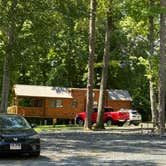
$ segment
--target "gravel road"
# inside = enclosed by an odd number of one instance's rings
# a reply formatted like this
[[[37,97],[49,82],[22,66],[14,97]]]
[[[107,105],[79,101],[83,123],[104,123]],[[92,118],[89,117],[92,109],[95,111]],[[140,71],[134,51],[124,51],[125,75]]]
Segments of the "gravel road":
[[[41,133],[41,156],[38,158],[33,158],[26,156],[20,156],[0,157],[0,166],[10,166],[14,165],[21,166],[57,166],[67,165],[72,166],[166,166],[166,136],[162,137],[152,136],[148,134],[144,134],[134,130],[129,132],[125,130],[118,131],[110,130],[90,132],[78,131],[57,131]]]

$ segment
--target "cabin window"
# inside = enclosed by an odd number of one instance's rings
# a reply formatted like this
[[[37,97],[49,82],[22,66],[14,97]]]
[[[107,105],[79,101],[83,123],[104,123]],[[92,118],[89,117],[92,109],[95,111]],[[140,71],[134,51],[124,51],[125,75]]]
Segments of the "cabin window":
[[[93,107],[98,107],[98,102],[96,101],[93,102]]]
[[[72,105],[73,108],[77,108],[78,102],[75,100],[73,100]]]
[[[93,112],[98,112],[98,108],[93,108]]]
[[[42,107],[42,100],[38,99],[39,100],[34,99],[36,100],[32,100],[32,106],[35,107]]]
[[[29,98],[19,98],[18,101],[19,106],[30,107],[32,106],[31,99]]]
[[[53,108],[58,107],[62,107],[62,100],[51,100],[50,103],[50,107]]]
[[[56,101],[52,100],[50,102],[50,107],[53,108],[55,107],[55,102]]]
[[[24,98],[19,98],[18,100],[19,104],[18,102],[19,106],[30,107],[42,107],[43,100],[42,99],[38,99]]]
[[[56,107],[62,107],[62,100],[56,100]]]

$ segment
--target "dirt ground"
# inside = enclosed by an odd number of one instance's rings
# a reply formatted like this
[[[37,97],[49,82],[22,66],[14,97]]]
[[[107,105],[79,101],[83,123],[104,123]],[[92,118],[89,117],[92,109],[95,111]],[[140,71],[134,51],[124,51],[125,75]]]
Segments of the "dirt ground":
[[[59,166],[65,165],[74,166],[124,166],[166,166],[166,136],[162,137],[157,136],[153,136],[147,131],[143,131],[134,128],[132,129],[121,128],[119,129],[107,129],[103,131],[93,131],[87,132],[76,130],[78,131],[51,131],[41,133],[41,156],[38,158],[32,158],[25,156],[13,156],[2,158],[0,158],[0,165],[11,166],[11,165],[24,166]]]

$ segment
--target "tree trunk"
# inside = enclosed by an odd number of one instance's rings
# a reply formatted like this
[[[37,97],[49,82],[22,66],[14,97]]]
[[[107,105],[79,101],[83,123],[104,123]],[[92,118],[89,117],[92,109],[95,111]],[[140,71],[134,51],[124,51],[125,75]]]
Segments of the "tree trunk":
[[[112,0],[109,0],[107,15],[106,31],[105,40],[105,46],[103,60],[102,75],[100,89],[99,101],[98,110],[97,120],[96,125],[96,129],[104,129],[104,124],[103,117],[104,111],[105,99],[105,95],[107,80],[107,76],[109,60],[110,50],[110,34],[112,26]]]
[[[161,137],[164,133],[165,123],[165,52],[166,36],[166,27],[165,23],[166,21],[166,17],[165,10],[162,10],[160,16],[160,59],[159,76],[159,115],[158,119],[159,123],[159,131]],[[160,0],[160,3],[161,9],[166,8],[166,1],[164,0]]]
[[[2,85],[1,104],[0,112],[2,113],[6,113],[7,112],[8,100],[9,88],[10,80],[10,76],[9,61],[10,53],[8,52],[5,57],[3,71],[3,80]]]
[[[95,46],[95,28],[96,10],[96,0],[91,0],[90,5],[90,13],[89,30],[89,53],[88,70],[88,75],[87,92],[87,96],[86,111],[86,115],[87,115],[85,120],[84,129],[87,130],[91,130],[92,125],[91,124],[91,115],[93,107],[93,89],[94,71],[94,64]]]
[[[153,129],[155,129],[157,125],[157,104],[154,85],[154,77],[152,74],[151,77],[149,81],[150,93],[150,98],[151,110],[152,120],[151,120],[153,124]],[[150,54],[149,60],[150,64],[149,62],[149,68],[151,72],[152,68],[152,61],[154,53],[154,18],[155,17],[151,16],[149,18],[150,27],[149,42],[150,48],[149,46]],[[154,0],[150,0],[150,6],[153,7],[154,5]]]
[[[153,124],[153,128],[154,130],[157,126],[157,117],[158,117],[157,113],[157,109],[156,105],[157,107],[156,98],[154,87],[154,84],[152,79],[149,80],[150,88],[150,96],[151,110],[152,119],[151,120]]]
[[[7,112],[8,100],[9,93],[10,81],[10,61],[12,57],[12,51],[14,39],[14,12],[16,5],[16,1],[14,0],[12,2],[11,9],[9,11],[9,20],[8,41],[6,47],[6,55],[4,59],[3,74],[2,90],[1,97],[1,103],[0,112],[3,113]]]

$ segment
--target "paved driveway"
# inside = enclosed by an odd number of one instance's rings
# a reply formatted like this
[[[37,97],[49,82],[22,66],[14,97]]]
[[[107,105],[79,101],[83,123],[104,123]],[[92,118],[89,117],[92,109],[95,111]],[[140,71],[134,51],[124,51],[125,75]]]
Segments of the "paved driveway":
[[[104,131],[91,132],[75,131],[58,131],[43,133],[41,135],[41,156],[38,158],[32,158],[24,156],[9,156],[11,157],[0,158],[0,166],[10,166],[14,165],[21,166],[52,166],[54,165],[85,166],[91,165],[106,166],[166,166],[166,137],[159,138],[158,136],[143,135],[139,133],[130,132],[132,133],[124,132],[114,132],[108,130]]]

